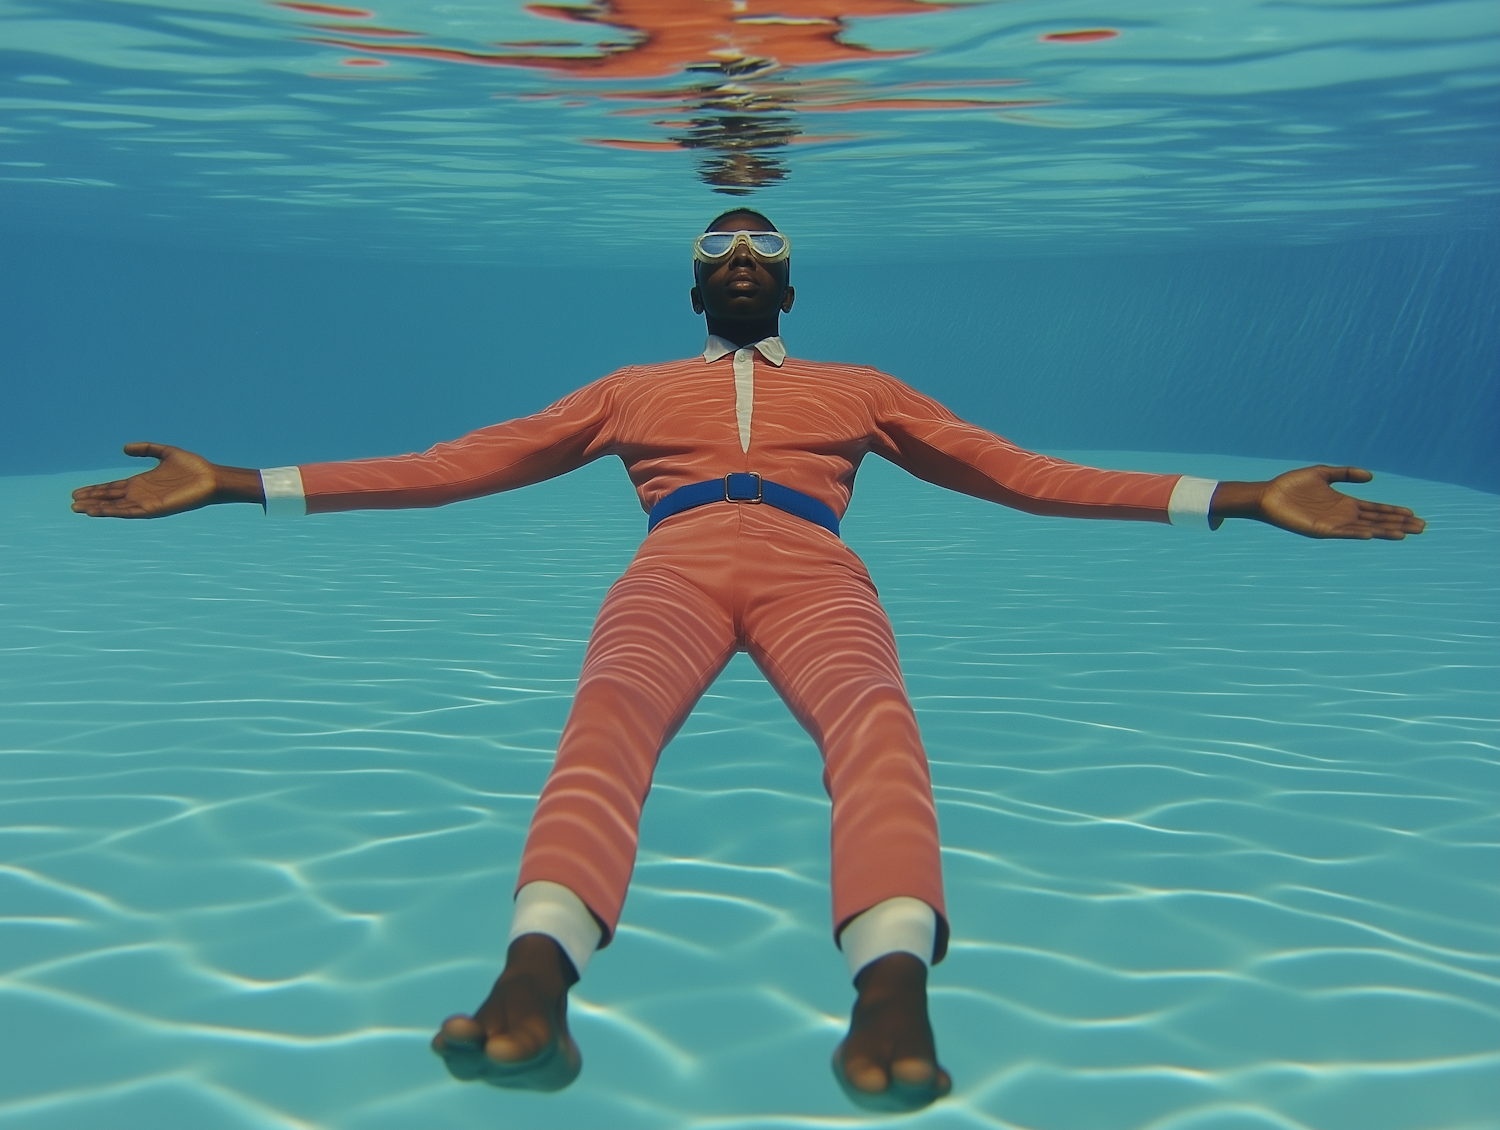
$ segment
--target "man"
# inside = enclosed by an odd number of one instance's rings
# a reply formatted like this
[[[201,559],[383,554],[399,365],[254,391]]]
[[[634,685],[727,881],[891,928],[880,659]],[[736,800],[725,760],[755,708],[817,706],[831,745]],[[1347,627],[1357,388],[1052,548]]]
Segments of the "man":
[[[566,1025],[567,991],[616,929],[633,865],[638,822],[657,756],[734,652],[748,651],[820,747],[833,808],[833,927],[858,991],[848,1034],[834,1055],[834,1074],[852,1101],[871,1110],[915,1110],[950,1092],[952,1081],[938,1063],[926,1006],[927,967],[944,955],[948,932],[927,763],[899,671],[893,634],[863,565],[837,536],[860,460],[872,451],[933,482],[1034,513],[1216,525],[1228,517],[1254,518],[1306,536],[1398,540],[1425,527],[1408,509],[1356,500],[1329,486],[1373,477],[1358,468],[1309,467],[1257,484],[1088,469],[1023,451],[874,369],[792,359],[779,340],[779,315],[793,308],[788,241],[760,213],[736,209],[717,218],[694,245],[693,309],[707,318],[708,349],[691,360],[619,370],[529,418],[495,425],[418,455],[258,471],[217,466],[181,449],[140,442],[125,452],[161,460],[151,472],[75,491],[73,510],[94,516],[157,517],[220,502],[258,502],[271,514],[437,505],[537,482],[609,453],[622,459],[650,516],[648,537],[603,604],[589,643],[575,701],[523,852],[506,966],[476,1014],[449,1017],[432,1042],[454,1076],[514,1088],[558,1090],[576,1078],[582,1061]]]

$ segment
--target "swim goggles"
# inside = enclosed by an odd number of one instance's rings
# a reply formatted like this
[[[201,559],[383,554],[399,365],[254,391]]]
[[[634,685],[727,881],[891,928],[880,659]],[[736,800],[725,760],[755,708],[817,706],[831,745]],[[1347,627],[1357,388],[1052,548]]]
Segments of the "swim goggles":
[[[694,242],[693,254],[695,261],[710,263],[721,261],[728,257],[738,243],[744,242],[755,257],[766,262],[780,262],[786,260],[790,253],[790,242],[784,234],[773,231],[734,231],[730,232],[708,232],[701,235]]]

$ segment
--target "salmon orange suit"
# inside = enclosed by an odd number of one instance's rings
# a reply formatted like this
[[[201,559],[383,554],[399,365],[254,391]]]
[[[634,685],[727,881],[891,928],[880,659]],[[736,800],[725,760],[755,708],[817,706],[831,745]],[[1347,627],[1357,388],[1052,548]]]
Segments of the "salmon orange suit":
[[[718,505],[671,517],[654,530],[604,604],[586,657],[576,699],[523,856],[519,883],[555,881],[576,893],[612,935],[635,859],[636,831],[658,753],[736,650],[748,651],[822,748],[833,806],[833,885],[835,926],[890,897],[915,897],[944,914],[937,830],[923,749],[901,676],[892,631],[862,562],[835,534],[772,507]],[[302,466],[299,473],[306,513],[431,506],[526,485],[612,454],[622,459],[646,511],[681,486],[746,471],[815,497],[842,516],[861,460],[872,451],[935,483],[1035,513],[1166,522],[1181,477],[1092,469],[1037,455],[959,419],[938,403],[875,369],[787,357],[778,337],[748,352],[753,394],[747,396],[721,347],[686,361],[627,368],[587,386],[537,416],[488,427],[419,455]]]

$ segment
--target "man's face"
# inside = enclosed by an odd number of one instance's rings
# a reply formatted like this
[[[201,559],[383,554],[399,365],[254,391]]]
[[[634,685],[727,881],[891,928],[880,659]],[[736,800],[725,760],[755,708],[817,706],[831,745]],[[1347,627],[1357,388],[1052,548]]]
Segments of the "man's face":
[[[777,313],[791,311],[794,290],[786,284],[788,267],[786,261],[768,264],[753,254],[745,242],[741,240],[725,259],[712,263],[695,263],[698,284],[691,292],[694,313],[707,313],[714,321],[747,322],[775,318]],[[772,225],[751,214],[730,214],[717,221],[709,231],[775,231]]]

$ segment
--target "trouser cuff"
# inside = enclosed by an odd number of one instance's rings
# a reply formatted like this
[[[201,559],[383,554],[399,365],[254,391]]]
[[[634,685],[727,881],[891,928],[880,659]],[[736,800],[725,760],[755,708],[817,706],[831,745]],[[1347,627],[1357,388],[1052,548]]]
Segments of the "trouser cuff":
[[[856,977],[865,966],[889,953],[904,952],[912,954],[929,966],[933,960],[936,940],[937,918],[933,909],[925,902],[908,896],[898,896],[883,901],[852,919],[841,932],[839,940],[852,977]]]
[[[576,973],[580,978],[603,936],[598,923],[581,899],[567,887],[551,881],[537,880],[526,884],[517,892],[509,938],[511,942],[522,935],[536,933],[545,935],[557,942],[572,963]]]

